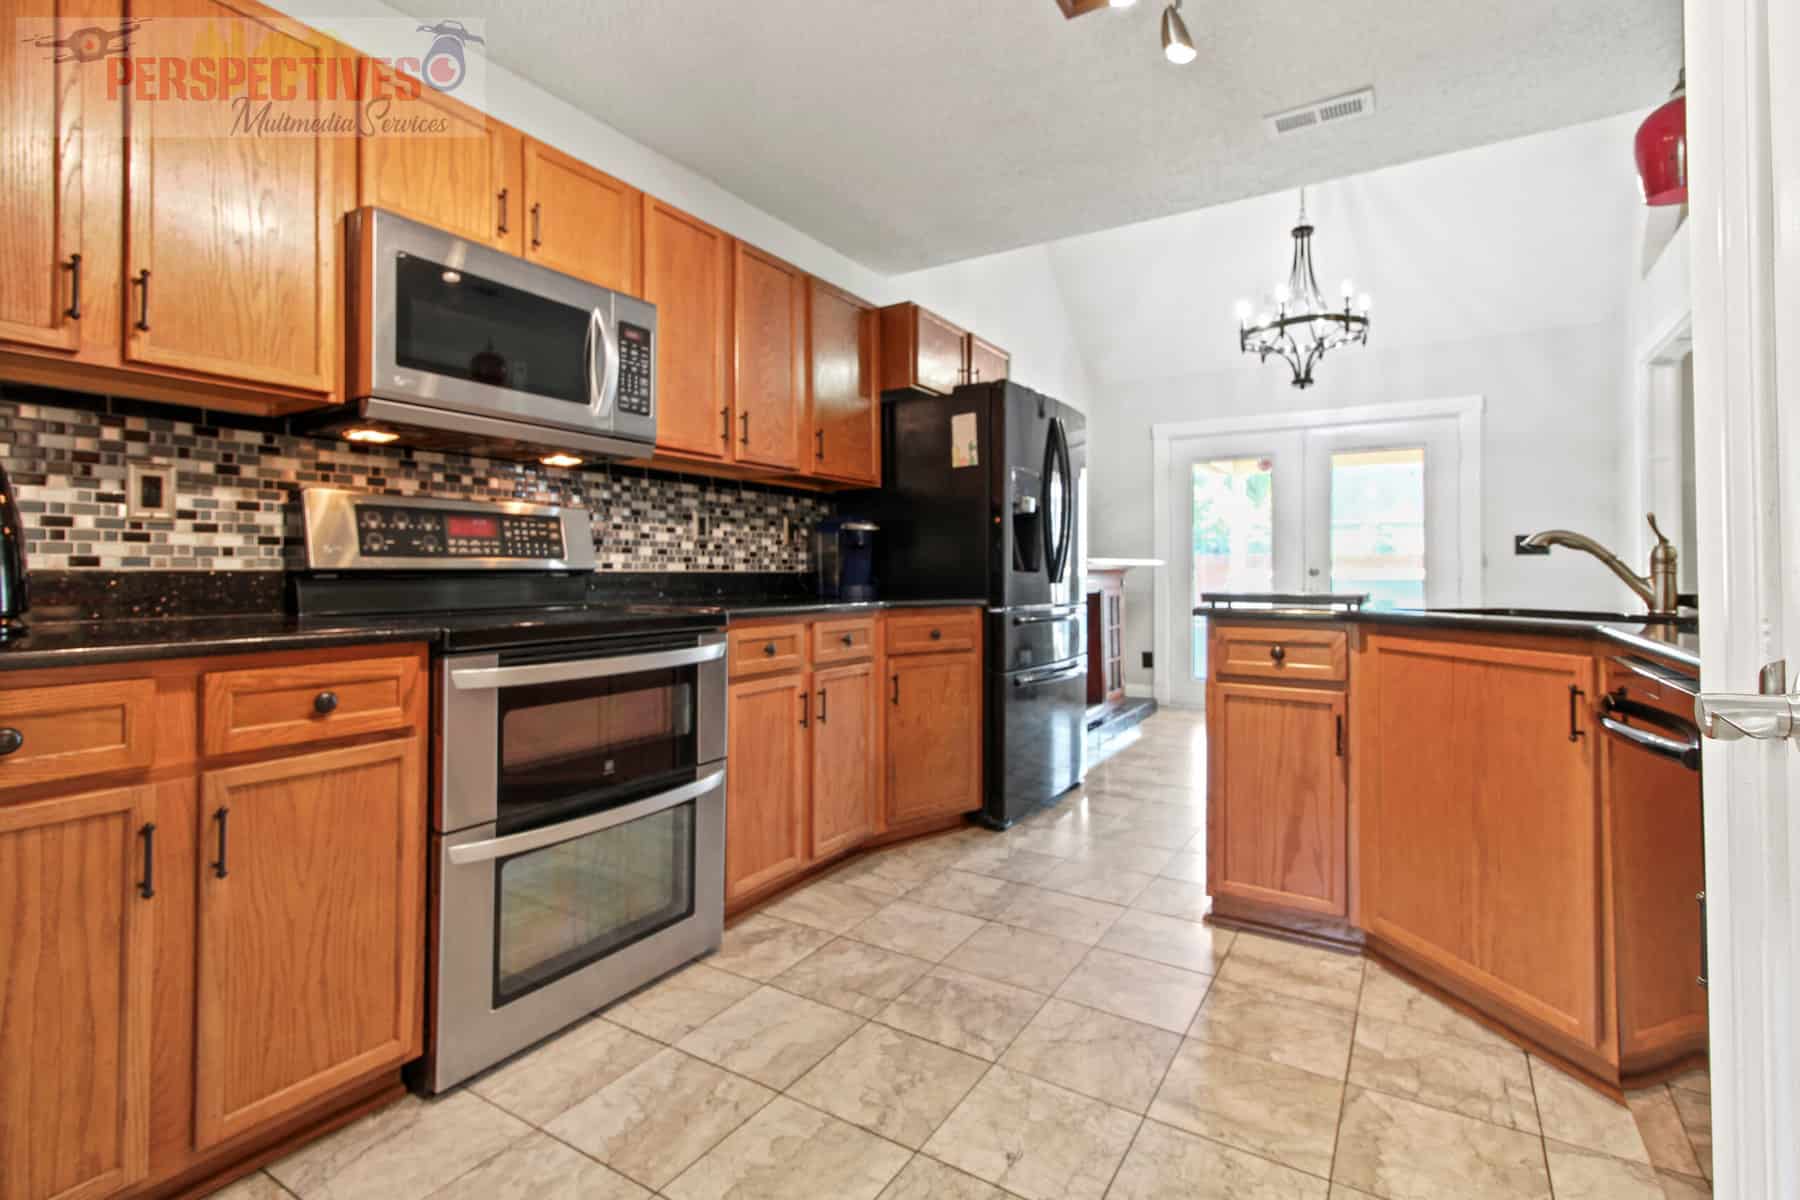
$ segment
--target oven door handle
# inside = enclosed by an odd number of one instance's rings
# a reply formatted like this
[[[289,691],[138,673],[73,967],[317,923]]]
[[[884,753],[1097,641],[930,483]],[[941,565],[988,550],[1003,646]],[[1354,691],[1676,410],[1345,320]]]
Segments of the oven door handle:
[[[602,658],[512,666],[452,669],[449,674],[452,685],[459,690],[473,691],[601,678],[697,664],[724,659],[727,646],[721,641],[694,647]]]
[[[553,846],[643,818],[690,801],[724,786],[726,768],[718,767],[689,783],[621,807],[574,820],[524,832],[450,848],[447,853],[450,863],[457,866],[477,864]]]

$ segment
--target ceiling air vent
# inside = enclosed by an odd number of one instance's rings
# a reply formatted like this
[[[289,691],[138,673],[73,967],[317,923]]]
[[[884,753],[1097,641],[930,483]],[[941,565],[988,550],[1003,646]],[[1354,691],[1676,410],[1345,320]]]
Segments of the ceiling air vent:
[[[1282,137],[1323,125],[1334,124],[1371,115],[1375,109],[1375,90],[1371,87],[1267,116],[1264,121],[1272,137]]]

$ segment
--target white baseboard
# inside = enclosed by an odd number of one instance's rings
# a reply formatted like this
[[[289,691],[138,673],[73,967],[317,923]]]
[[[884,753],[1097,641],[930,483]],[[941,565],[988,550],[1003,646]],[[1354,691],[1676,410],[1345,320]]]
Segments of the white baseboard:
[[[1154,698],[1154,685],[1145,683],[1128,683],[1125,688],[1125,694],[1127,698],[1138,699],[1149,699]]]

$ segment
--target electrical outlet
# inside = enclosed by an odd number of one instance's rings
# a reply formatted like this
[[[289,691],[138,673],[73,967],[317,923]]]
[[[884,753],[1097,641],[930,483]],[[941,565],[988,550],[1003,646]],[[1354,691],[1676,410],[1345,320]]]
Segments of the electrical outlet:
[[[1141,661],[1142,669],[1149,670],[1153,669],[1153,652],[1144,650],[1141,654]]]
[[[135,519],[171,519],[175,514],[174,467],[164,464],[132,464],[128,467],[126,516]]]
[[[1543,556],[1550,554],[1550,546],[1526,546],[1525,541],[1530,535],[1515,535],[1514,542],[1514,554],[1520,556]]]

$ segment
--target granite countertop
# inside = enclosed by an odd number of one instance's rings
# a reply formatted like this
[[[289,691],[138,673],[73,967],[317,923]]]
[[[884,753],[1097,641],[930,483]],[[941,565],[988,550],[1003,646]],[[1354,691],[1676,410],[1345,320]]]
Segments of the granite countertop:
[[[1700,666],[1697,620],[1691,617],[1655,618],[1638,614],[1519,609],[1466,610],[1450,609],[1348,610],[1279,605],[1265,608],[1202,604],[1193,612],[1209,619],[1353,623],[1408,627],[1461,628],[1484,631],[1594,636],[1698,670]]]
[[[401,614],[360,617],[301,617],[283,612],[182,617],[169,616],[119,620],[30,620],[25,634],[0,644],[0,672],[144,660],[320,648],[345,645],[419,641],[441,644],[449,623],[443,613]],[[750,598],[713,605],[677,604],[668,607],[717,614],[719,624],[759,617],[871,612],[895,608],[985,605],[985,601],[970,599],[889,601],[842,604],[780,597],[763,602]]]

